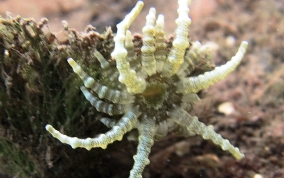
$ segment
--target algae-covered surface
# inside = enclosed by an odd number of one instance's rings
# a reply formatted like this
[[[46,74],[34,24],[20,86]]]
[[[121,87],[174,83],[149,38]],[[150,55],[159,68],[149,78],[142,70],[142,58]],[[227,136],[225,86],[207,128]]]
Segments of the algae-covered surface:
[[[106,150],[96,148],[89,151],[82,149],[73,149],[68,145],[64,145],[45,131],[45,124],[51,124],[61,131],[70,135],[85,138],[107,131],[106,127],[97,120],[100,115],[84,98],[78,87],[82,84],[65,60],[71,56],[82,64],[92,76],[99,77],[93,59],[92,49],[97,48],[105,56],[110,56],[109,52],[113,47],[112,39],[113,35],[109,28],[104,32],[106,26],[110,26],[115,33],[115,26],[134,5],[134,1],[127,0],[115,1],[68,1],[54,1],[53,6],[31,0],[28,4],[29,10],[25,10],[26,5],[12,1],[0,1],[1,22],[0,27],[0,166],[1,177],[107,177],[120,178],[127,177],[133,164],[132,156],[136,153],[137,142],[125,139],[108,146]],[[239,162],[211,142],[196,136],[185,138],[170,134],[153,146],[150,158],[151,163],[146,167],[143,174],[144,178],[159,177],[182,177],[191,178],[202,177],[231,178],[284,177],[284,51],[284,2],[280,0],[271,1],[261,0],[257,1],[249,0],[244,1],[230,0],[196,0],[190,5],[192,21],[189,31],[190,39],[212,44],[214,62],[217,66],[223,64],[233,56],[242,40],[249,41],[249,47],[241,65],[228,77],[200,93],[201,101],[195,106],[194,113],[203,123],[213,125],[215,130],[234,144],[247,156]],[[131,27],[132,32],[140,32],[145,22],[145,16],[150,6],[155,6],[158,12],[165,15],[166,31],[169,36],[174,31],[177,1],[157,1],[145,0],[145,9]],[[78,34],[90,23],[96,28],[96,33],[90,25],[86,31],[94,31],[86,36]],[[32,17],[36,20],[14,17],[18,14],[27,18]],[[68,26],[62,27],[61,20],[67,20]],[[6,18],[5,11],[11,11],[12,15]],[[43,16],[49,18],[47,25],[45,19],[39,20]],[[8,48],[9,58],[4,57],[7,53]]]

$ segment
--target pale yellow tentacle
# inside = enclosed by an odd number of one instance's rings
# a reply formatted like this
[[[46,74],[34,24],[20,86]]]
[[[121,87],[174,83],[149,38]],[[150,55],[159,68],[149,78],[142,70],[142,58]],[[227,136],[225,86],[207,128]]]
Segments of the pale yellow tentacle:
[[[85,87],[92,89],[93,91],[97,93],[100,98],[104,98],[114,103],[126,104],[127,103],[132,103],[135,97],[130,94],[122,91],[111,89],[97,82],[85,72],[83,70],[72,58],[70,58],[67,60],[69,64],[73,69],[74,72],[83,80]]]
[[[112,58],[116,60],[116,65],[118,70],[120,74],[119,77],[119,81],[124,84],[126,85],[128,92],[133,93],[142,93],[146,87],[146,83],[144,79],[137,76],[136,72],[132,69],[131,70],[130,65],[127,59],[127,51],[125,47],[125,44],[126,32],[130,25],[140,12],[143,6],[144,5],[142,1],[138,1],[136,5],[132,10],[124,19],[124,20],[117,25],[117,33],[115,37],[114,38],[115,47],[112,53],[111,54]]]
[[[50,125],[46,125],[46,130],[54,137],[61,141],[63,143],[65,143],[69,145],[74,149],[78,147],[85,148],[89,150],[92,148],[100,147],[104,149],[106,148],[108,144],[112,143],[117,140],[121,140],[124,134],[132,130],[138,121],[138,116],[139,118],[140,112],[136,109],[126,113],[112,128],[112,129],[104,134],[100,134],[97,138],[92,138],[80,139],[76,137],[70,137],[61,133]]]
[[[138,128],[139,134],[139,139],[138,137],[139,143],[137,149],[137,154],[133,157],[134,159],[134,165],[130,173],[130,174],[129,178],[142,178],[142,173],[146,165],[147,165],[151,162],[150,161],[148,157],[151,150],[151,146],[154,144],[155,126],[155,121],[151,118],[147,118],[147,116],[144,116]]]
[[[213,129],[213,126],[207,126],[203,123],[199,121],[197,117],[189,115],[185,110],[178,108],[177,108],[170,112],[169,115],[174,121],[180,125],[185,126],[188,130],[189,131],[194,132],[199,135],[201,135],[204,139],[211,140],[217,145],[218,145],[224,150],[228,151],[237,159],[242,159],[244,156],[237,147],[234,147],[227,139],[223,139],[221,135],[216,133]]]
[[[176,30],[176,36],[172,44],[173,45],[170,52],[162,72],[163,76],[168,77],[170,77],[178,72],[180,66],[184,61],[185,50],[189,47],[188,30],[188,28],[191,22],[191,20],[188,15],[189,10],[188,5],[189,1],[185,0],[179,0],[178,2],[179,6],[178,11],[178,17],[176,20],[177,27]]]
[[[177,84],[178,92],[181,93],[190,93],[188,92],[196,93],[201,90],[207,88],[218,81],[219,81],[223,79],[228,76],[231,72],[235,70],[236,68],[240,63],[246,51],[247,45],[248,47],[248,42],[244,41],[243,41],[240,46],[236,55],[232,57],[232,59],[225,64],[221,66],[217,67],[213,70],[197,76],[185,78],[180,82]]]

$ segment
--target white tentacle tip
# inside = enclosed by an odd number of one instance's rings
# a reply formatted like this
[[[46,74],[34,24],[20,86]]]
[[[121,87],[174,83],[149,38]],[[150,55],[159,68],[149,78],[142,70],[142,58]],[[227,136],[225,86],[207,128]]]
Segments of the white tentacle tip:
[[[45,128],[48,132],[52,132],[53,129],[54,131],[54,129],[51,125],[47,124],[45,127]]]

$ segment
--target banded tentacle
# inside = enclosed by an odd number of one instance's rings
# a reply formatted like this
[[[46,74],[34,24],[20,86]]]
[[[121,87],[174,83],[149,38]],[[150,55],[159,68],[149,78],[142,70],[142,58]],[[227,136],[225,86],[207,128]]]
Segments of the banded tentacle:
[[[199,100],[200,102],[200,99],[197,94],[193,93],[187,93],[189,94],[184,94],[182,97],[181,102],[182,100],[181,104],[181,108],[182,108],[187,111],[191,111],[193,108],[194,104],[198,102]]]
[[[204,46],[205,46],[206,49],[207,47],[206,45],[200,45],[202,44],[198,41],[195,41],[191,43],[191,46],[189,50],[188,49],[184,57],[184,62],[181,66],[177,74],[181,80],[186,77],[190,75],[195,69],[195,65],[199,63],[201,59],[204,59],[204,55],[203,57],[205,51],[208,52],[208,50],[204,50]],[[209,62],[211,61],[207,61],[205,62]],[[202,48],[203,50],[201,50]],[[207,55],[206,53],[205,55]]]
[[[240,152],[238,148],[233,146],[229,141],[229,140],[222,138],[222,136],[214,131],[212,125],[208,126],[198,120],[198,118],[189,114],[184,110],[180,108],[176,108],[171,112],[170,111],[169,116],[178,124],[184,126],[190,131],[194,132],[202,137],[207,140],[211,140],[215,143],[213,144],[219,145],[222,149],[228,151],[238,160],[243,158],[244,154]]]
[[[177,27],[176,30],[176,36],[172,44],[173,45],[168,56],[162,72],[162,75],[166,77],[170,77],[178,72],[179,68],[184,61],[184,55],[186,50],[189,46],[188,34],[188,30],[187,30],[191,22],[191,20],[188,15],[189,10],[188,5],[188,1],[183,0],[179,0],[178,2],[179,6],[177,12],[178,10],[178,17],[176,20]]]
[[[143,34],[143,44],[141,50],[141,55],[142,59],[141,64],[142,62],[143,71],[144,69],[149,76],[156,74],[156,60],[154,54],[155,50],[155,27],[154,27],[156,19],[156,12],[155,8],[150,8],[149,13],[146,17],[146,24],[143,28],[142,30]]]
[[[167,120],[163,120],[165,121],[159,122],[156,126],[156,131],[155,135],[154,140],[160,140],[167,135],[167,134],[169,130]]]
[[[105,113],[112,116],[113,115],[119,115],[123,114],[131,108],[131,104],[114,104],[105,102],[96,97],[89,92],[86,88],[82,86],[80,88],[85,97],[91,104],[91,105],[95,107],[97,111]]]
[[[121,91],[112,89],[97,82],[85,72],[83,70],[72,58],[70,58],[67,60],[69,64],[73,69],[73,71],[83,80],[85,88],[89,88],[98,94],[99,98],[103,98],[108,100],[114,103],[126,104],[127,103],[132,103],[134,99],[134,96],[126,92]]]
[[[165,41],[164,23],[164,16],[160,14],[157,19],[156,21],[155,30],[156,48],[155,52],[156,62],[156,68],[157,72],[161,72],[163,68],[165,62],[167,58],[167,52],[168,54],[167,45]]]
[[[116,124],[118,121],[114,119],[103,117],[99,119],[103,124],[109,128],[111,128],[116,125]]]
[[[119,81],[124,84],[126,85],[128,92],[133,93],[142,93],[146,87],[146,81],[142,78],[137,76],[136,72],[132,69],[131,70],[130,65],[127,59],[127,51],[125,47],[125,44],[126,32],[130,25],[133,21],[138,15],[142,9],[143,5],[144,5],[142,1],[139,1],[129,14],[117,25],[117,33],[115,37],[114,38],[115,47],[112,53],[111,54],[112,58],[116,60],[116,66],[120,74],[119,77]]]
[[[128,29],[126,32],[125,47],[128,52],[127,57],[128,62],[129,60],[130,67],[138,73],[141,70],[141,65],[140,61],[141,57],[139,56],[140,57],[139,59],[135,52],[133,40],[132,42],[132,36],[130,31]],[[140,74],[137,74],[137,75],[138,76]]]
[[[94,138],[90,138],[82,139],[75,137],[70,137],[61,133],[50,125],[46,125],[46,130],[54,137],[61,141],[63,143],[70,145],[73,149],[78,147],[85,148],[89,150],[92,148],[100,147],[104,149],[106,148],[108,144],[113,143],[113,142],[118,140],[119,141],[122,139],[123,135],[133,129],[136,125],[138,121],[138,118],[141,113],[139,112],[137,108],[127,112],[112,128],[112,129],[104,134],[100,134],[98,137]]]
[[[222,80],[223,79],[228,76],[231,72],[235,70],[235,69],[240,63],[246,51],[247,46],[249,42],[243,41],[240,46],[236,55],[232,57],[232,59],[225,64],[221,66],[217,67],[213,70],[197,76],[184,78],[184,79],[180,81],[177,85],[178,91],[180,93],[190,93],[188,92],[196,93],[201,90],[207,88],[218,81]]]
[[[142,173],[146,165],[147,165],[151,162],[150,161],[148,157],[151,150],[151,146],[154,144],[155,126],[155,122],[152,118],[148,118],[145,114],[143,118],[142,116],[142,119],[138,128],[139,134],[138,140],[139,140],[138,146],[137,149],[137,154],[133,157],[134,161],[134,164],[132,170],[131,169],[130,174],[129,178],[142,178]]]
[[[181,125],[177,123],[170,119],[168,119],[167,122],[168,123],[169,131],[173,132],[174,133],[179,136],[187,137],[196,135],[197,134],[192,131],[189,131],[186,127],[185,125]]]

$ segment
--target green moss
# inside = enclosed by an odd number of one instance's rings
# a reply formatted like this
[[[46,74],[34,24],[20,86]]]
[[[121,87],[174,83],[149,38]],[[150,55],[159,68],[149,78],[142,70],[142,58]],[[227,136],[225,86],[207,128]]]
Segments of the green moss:
[[[15,145],[5,140],[1,140],[0,143],[0,162],[1,166],[0,171],[5,171],[5,173],[12,176],[13,175],[17,175],[17,177],[29,177],[30,175],[34,173],[35,174],[36,169],[35,165],[29,157],[29,154],[19,150]]]
[[[76,58],[81,63],[88,66],[92,64],[92,50],[97,49],[108,56],[109,54],[101,48],[108,49],[113,48],[112,41],[113,34],[110,30],[101,35],[95,32],[93,28],[86,31],[84,35],[67,28],[63,30],[66,36],[66,40],[60,40],[53,33],[44,31],[46,23],[45,19],[37,23],[33,19],[17,17],[0,18],[0,126],[0,159],[2,162],[0,170],[12,176],[27,177],[80,177],[79,173],[66,171],[73,167],[81,169],[92,163],[93,159],[87,155],[83,165],[78,165],[68,161],[73,155],[72,149],[61,144],[49,136],[44,127],[48,123],[63,129],[70,134],[75,133],[84,136],[92,122],[94,122],[96,117],[96,112],[94,108],[90,109],[88,103],[80,93],[79,87],[83,83],[73,74],[72,70],[66,61],[68,57]],[[100,75],[96,70],[96,65],[92,65],[91,70]],[[52,160],[47,160],[46,156],[47,152],[50,156]],[[48,162],[52,162],[52,167],[48,166]],[[99,133],[100,129],[94,129]],[[47,149],[48,144],[50,148]]]

